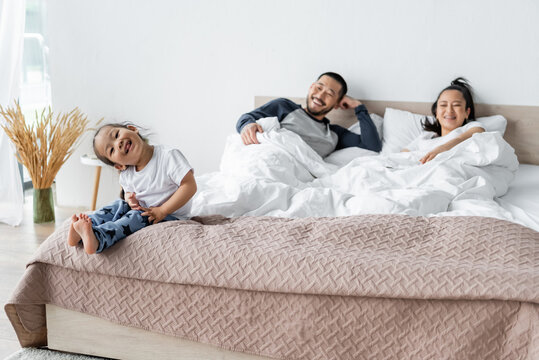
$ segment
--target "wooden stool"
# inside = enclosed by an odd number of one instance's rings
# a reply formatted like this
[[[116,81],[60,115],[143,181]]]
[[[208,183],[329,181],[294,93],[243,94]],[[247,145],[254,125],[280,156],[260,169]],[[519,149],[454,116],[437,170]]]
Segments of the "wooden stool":
[[[94,211],[96,208],[96,204],[99,186],[100,177],[101,169],[104,163],[99,160],[95,155],[91,154],[85,154],[80,157],[81,163],[92,166],[96,166],[94,185],[93,196],[92,198],[91,209],[89,210]]]

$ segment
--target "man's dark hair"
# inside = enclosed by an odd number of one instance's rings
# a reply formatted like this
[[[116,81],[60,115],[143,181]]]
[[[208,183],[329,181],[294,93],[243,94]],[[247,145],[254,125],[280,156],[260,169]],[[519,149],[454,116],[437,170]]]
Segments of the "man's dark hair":
[[[332,72],[325,72],[319,76],[317,80],[319,80],[322,76],[326,76],[330,77],[336,81],[341,85],[341,90],[339,94],[339,100],[343,98],[346,94],[348,89],[347,90],[347,85],[343,77],[340,75],[336,73]]]

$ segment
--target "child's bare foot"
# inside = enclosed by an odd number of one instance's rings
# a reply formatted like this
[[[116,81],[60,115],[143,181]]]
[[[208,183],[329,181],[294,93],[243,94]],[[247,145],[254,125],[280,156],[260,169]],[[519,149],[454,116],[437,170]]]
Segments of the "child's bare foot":
[[[71,223],[68,234],[68,239],[67,241],[70,246],[76,246],[79,242],[81,240],[81,236],[78,234],[74,228],[74,223],[75,223],[79,220],[79,216],[78,218],[75,214],[71,217]]]
[[[77,222],[73,225],[76,232],[81,236],[83,243],[85,251],[89,254],[94,254],[99,246],[99,243],[93,231],[91,221],[88,216],[84,214],[80,218]]]

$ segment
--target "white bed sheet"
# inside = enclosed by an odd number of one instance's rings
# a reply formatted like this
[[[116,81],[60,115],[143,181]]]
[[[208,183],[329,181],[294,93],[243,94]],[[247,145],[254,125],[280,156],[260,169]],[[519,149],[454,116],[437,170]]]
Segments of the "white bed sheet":
[[[265,132],[257,134],[260,146],[244,146],[238,134],[228,136],[219,171],[197,177],[198,191],[193,201],[193,215],[254,216],[307,217],[326,216],[345,216],[363,214],[403,214],[421,216],[485,216],[513,221],[539,231],[539,187],[537,183],[539,167],[519,165],[513,149],[497,132],[479,133],[424,165],[419,166],[417,153],[399,153],[387,155],[366,154],[344,149],[323,160],[296,134],[281,128],[275,117],[258,120]]]
[[[512,214],[514,217],[525,225],[539,232],[539,165],[534,165],[520,164],[514,179],[510,184],[508,191],[505,195],[496,199],[497,203]]]
[[[276,118],[266,118],[262,124],[265,133],[258,133],[260,145],[244,146],[238,134],[228,137],[221,162],[220,171],[197,177],[198,191],[193,201],[192,214],[197,215],[219,214],[225,216],[272,216],[289,217],[344,216],[364,214],[402,214],[420,216],[486,216],[515,221],[514,216],[494,201],[495,197],[505,194],[518,168],[518,162],[513,150],[502,138],[500,134],[487,132],[478,134],[424,165],[419,166],[418,157],[412,153],[398,153],[389,155],[361,156],[343,166],[329,163],[327,159],[323,159],[296,134],[280,127]]]

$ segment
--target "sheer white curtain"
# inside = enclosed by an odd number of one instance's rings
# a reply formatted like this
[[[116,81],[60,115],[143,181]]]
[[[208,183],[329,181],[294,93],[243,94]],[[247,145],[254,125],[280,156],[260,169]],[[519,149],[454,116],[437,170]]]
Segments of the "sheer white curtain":
[[[0,0],[0,103],[4,108],[8,105],[13,105],[13,101],[19,97],[20,91],[20,80],[25,18],[25,0]],[[22,184],[15,155],[15,148],[1,127],[0,129],[0,221],[15,226],[21,224],[23,213],[23,193]],[[0,121],[4,121],[0,115]]]

